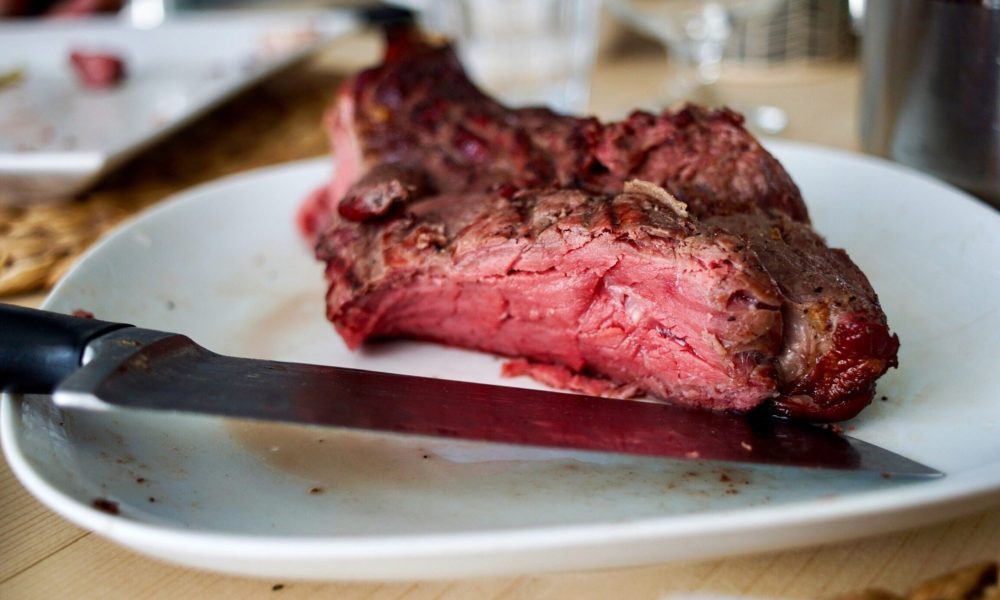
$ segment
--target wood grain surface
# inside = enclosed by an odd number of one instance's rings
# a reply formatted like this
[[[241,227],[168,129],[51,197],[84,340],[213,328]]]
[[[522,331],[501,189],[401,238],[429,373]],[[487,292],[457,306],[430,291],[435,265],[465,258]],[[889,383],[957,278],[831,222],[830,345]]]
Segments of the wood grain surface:
[[[0,595],[1,599],[104,598],[326,598],[399,600],[485,598],[504,600],[543,598],[659,598],[692,593],[784,598],[824,598],[875,587],[903,593],[924,579],[975,563],[1000,558],[1000,507],[932,526],[838,544],[719,560],[603,571],[449,581],[388,583],[309,583],[229,577],[170,565],[133,553],[68,523],[31,498],[3,463],[0,467]],[[851,149],[856,146],[857,69],[851,64],[820,67],[797,67],[769,76],[767,84],[750,76],[726,84],[726,91],[743,102],[776,104],[788,110],[791,125],[783,137]],[[595,71],[593,110],[602,116],[619,116],[629,107],[647,102],[657,91],[665,60],[656,53],[645,52],[623,59],[611,51]],[[317,65],[333,72],[350,71],[377,57],[378,45],[371,37],[362,36],[331,48]],[[140,202],[151,203],[173,190],[141,178],[138,185],[157,189]],[[36,307],[44,296],[39,293],[4,300]],[[198,140],[197,123],[184,134]],[[257,134],[262,141],[271,133],[262,125]],[[221,165],[223,171],[247,167],[229,163]]]

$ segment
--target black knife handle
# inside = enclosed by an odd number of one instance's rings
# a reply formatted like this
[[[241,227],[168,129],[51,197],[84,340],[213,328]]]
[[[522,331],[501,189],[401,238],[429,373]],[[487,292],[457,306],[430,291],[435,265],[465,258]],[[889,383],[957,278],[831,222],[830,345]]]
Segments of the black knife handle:
[[[4,304],[0,304],[0,389],[22,393],[51,393],[59,383],[79,368],[87,343],[103,333],[129,326],[121,324]]]

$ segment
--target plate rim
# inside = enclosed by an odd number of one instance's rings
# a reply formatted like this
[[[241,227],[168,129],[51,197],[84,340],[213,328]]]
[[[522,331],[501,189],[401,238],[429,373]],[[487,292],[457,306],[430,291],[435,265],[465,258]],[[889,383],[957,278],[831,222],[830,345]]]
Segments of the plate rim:
[[[169,559],[192,554],[202,557],[233,558],[235,548],[241,562],[292,560],[313,564],[331,561],[390,561],[383,578],[392,578],[392,561],[416,557],[455,558],[487,553],[525,553],[584,547],[599,547],[655,541],[664,544],[692,535],[736,537],[763,530],[775,533],[811,525],[829,527],[879,517],[891,506],[894,516],[903,520],[868,523],[867,535],[927,524],[969,513],[1000,502],[1000,482],[979,476],[990,472],[995,465],[985,465],[956,476],[889,489],[854,493],[849,496],[830,500],[824,511],[816,511],[817,500],[805,500],[776,505],[722,510],[703,513],[642,518],[626,522],[606,522],[424,534],[327,536],[322,537],[239,534],[183,529],[110,515],[81,503],[44,479],[19,449],[17,423],[20,410],[15,395],[5,393],[0,401],[0,442],[12,471],[21,483],[44,505],[75,524],[137,550]],[[662,560],[718,557],[736,553],[810,545],[860,537],[857,533],[847,531],[797,542],[772,544],[765,540],[732,544],[732,549],[724,552],[669,553]],[[448,577],[464,571],[460,568],[447,571]],[[237,567],[229,572],[255,574]],[[953,490],[957,478],[959,492]],[[941,485],[950,479],[952,485]]]
[[[788,531],[813,525],[830,529],[840,524],[874,520],[865,531],[877,533],[925,524],[971,512],[1000,502],[1000,476],[987,477],[998,463],[983,465],[934,481],[921,482],[889,489],[857,492],[817,505],[817,499],[795,501],[778,505],[736,508],[691,514],[644,517],[623,522],[612,521],[449,532],[382,535],[350,535],[317,537],[230,533],[188,529],[110,516],[75,500],[35,471],[19,447],[19,399],[6,393],[0,401],[0,444],[16,478],[44,505],[73,522],[141,552],[177,561],[180,554],[244,561],[297,560],[312,564],[334,561],[380,561],[370,567],[382,578],[393,578],[392,561],[416,557],[459,557],[487,553],[494,555],[586,547],[604,548],[619,544],[659,542],[665,545],[686,536],[744,536],[755,531]],[[43,302],[45,308],[55,301],[75,270],[114,238],[129,233],[139,224],[166,211],[178,210],[222,188],[299,170],[307,171],[332,164],[329,156],[275,165],[237,173],[184,190],[128,218],[92,246]],[[968,209],[978,208],[1000,220],[1000,213],[965,192],[925,174],[879,158],[843,150],[783,140],[765,140],[768,150],[832,156],[890,168],[899,175],[919,179],[942,193],[964,198]],[[765,541],[731,544],[723,551],[651,558],[655,561],[685,558],[703,558],[757,550],[785,548],[859,537],[850,527],[841,532],[828,532],[820,538],[770,544]],[[459,560],[444,573],[451,576],[466,574]],[[251,575],[255,572],[217,565],[212,568]],[[899,519],[876,519],[890,509]],[[352,578],[349,573],[336,575],[342,579]],[[489,573],[507,572],[496,568]]]

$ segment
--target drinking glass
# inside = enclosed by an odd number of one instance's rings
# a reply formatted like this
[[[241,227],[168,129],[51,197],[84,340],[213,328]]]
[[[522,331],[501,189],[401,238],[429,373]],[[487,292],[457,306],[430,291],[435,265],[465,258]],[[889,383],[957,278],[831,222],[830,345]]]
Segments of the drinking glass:
[[[489,93],[514,106],[544,104],[560,113],[579,113],[586,109],[590,91],[590,77],[596,52],[599,23],[599,0],[510,0],[503,2],[492,0],[430,0],[423,15],[426,27],[454,39],[460,57],[473,79]]]
[[[714,85],[720,78],[726,44],[735,26],[749,18],[764,18],[779,5],[779,0],[605,0],[611,11],[628,25],[661,41],[669,52],[673,68],[666,78],[660,100],[662,105],[671,106],[686,101],[713,106],[725,104]],[[778,133],[787,126],[787,116],[780,108],[772,106],[733,106],[745,114],[749,125],[765,133]]]

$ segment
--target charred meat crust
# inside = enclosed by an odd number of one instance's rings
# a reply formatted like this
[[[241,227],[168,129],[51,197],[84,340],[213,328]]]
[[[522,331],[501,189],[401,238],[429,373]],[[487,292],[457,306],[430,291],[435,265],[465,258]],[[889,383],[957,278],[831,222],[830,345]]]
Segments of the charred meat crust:
[[[727,109],[708,110],[694,105],[660,115],[637,111],[623,121],[604,124],[595,119],[559,115],[545,108],[508,109],[484,94],[469,81],[450,46],[432,46],[410,32],[395,31],[387,55],[399,57],[364,72],[344,84],[327,119],[337,148],[338,167],[332,187],[335,200],[352,198],[347,188],[372,167],[389,163],[418,166],[424,171],[427,185],[445,193],[513,190],[544,187],[570,187],[610,195],[621,191],[627,180],[640,179],[660,185],[688,206],[695,216],[735,212],[761,207],[807,223],[808,214],[797,187],[779,163],[742,127],[742,116]],[[310,233],[317,236],[326,224],[317,224]]]
[[[779,215],[767,215],[757,212],[706,218],[704,222],[717,226],[742,238],[780,288],[784,300],[783,307],[784,325],[782,350],[776,363],[782,383],[781,397],[773,403],[778,412],[800,419],[835,421],[850,418],[871,402],[876,379],[897,364],[898,337],[890,333],[876,294],[865,276],[843,250],[830,248],[812,228]]]
[[[608,380],[608,389],[639,391],[686,404],[743,410],[766,400],[776,411],[797,419],[825,421],[850,418],[871,401],[875,380],[896,363],[897,341],[866,278],[842,250],[832,249],[812,230],[799,191],[781,165],[742,127],[742,117],[728,110],[689,106],[655,115],[638,111],[619,123],[563,116],[541,108],[509,110],[483,94],[466,77],[450,47],[429,44],[411,31],[396,32],[390,42],[385,63],[345,83],[327,119],[339,165],[332,184],[307,200],[298,217],[305,234],[318,241],[318,257],[327,263],[329,317],[352,348],[369,338],[398,335],[423,338],[524,358],[518,369],[569,387]],[[684,209],[681,215],[650,193],[622,193],[633,178],[663,188]],[[633,323],[629,315],[657,313],[655,323]],[[686,323],[680,331],[667,313]]]

